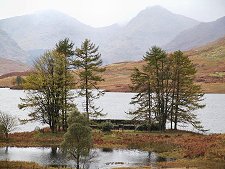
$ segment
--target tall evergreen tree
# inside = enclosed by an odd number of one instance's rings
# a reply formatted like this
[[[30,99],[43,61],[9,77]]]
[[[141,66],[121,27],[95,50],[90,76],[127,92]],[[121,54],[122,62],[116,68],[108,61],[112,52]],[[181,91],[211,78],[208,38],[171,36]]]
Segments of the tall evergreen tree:
[[[76,69],[79,69],[79,83],[78,88],[80,89],[79,96],[85,97],[85,112],[87,116],[88,120],[90,116],[96,117],[100,115],[102,115],[101,112],[100,108],[95,106],[93,102],[94,100],[99,98],[100,96],[104,94],[97,86],[97,83],[102,81],[105,80],[101,77],[100,73],[104,72],[105,70],[106,69],[100,67],[102,64],[101,55],[98,51],[98,47],[95,46],[90,40],[86,39],[85,39],[80,48],[76,48],[75,53],[75,59],[72,64],[73,64]],[[92,90],[95,89],[94,91]]]
[[[195,114],[193,114],[193,111],[200,108],[203,108],[205,105],[201,103],[204,94],[202,92],[200,86],[195,84],[194,81],[195,76],[196,72],[196,69],[194,65],[188,57],[184,55],[181,51],[175,51],[174,53],[170,55],[170,59],[172,60],[172,64],[171,65],[173,72],[173,93],[172,101],[171,116],[170,114],[171,120],[171,129],[172,127],[172,122],[174,122],[174,129],[177,129],[177,126],[178,122],[187,123],[189,123],[195,127],[195,128],[202,129],[202,127],[197,119]]]
[[[196,115],[192,112],[195,110],[204,107],[201,103],[203,95],[200,86],[194,84],[194,79],[196,70],[190,59],[186,56],[180,51],[175,52],[169,56],[160,48],[156,47],[152,47],[145,55],[143,59],[146,63],[142,68],[142,70],[135,69],[131,77],[132,82],[134,91],[139,93],[132,99],[131,104],[138,104],[138,110],[128,113],[133,115],[138,119],[148,119],[150,123],[154,118],[154,122],[158,122],[162,131],[166,130],[166,124],[169,119],[171,122],[171,128],[173,128],[173,122],[176,130],[178,122],[192,124],[196,128],[201,128],[200,122],[196,119]]]
[[[66,38],[63,40],[59,41],[56,45],[56,51],[61,54],[63,62],[63,66],[61,66],[61,72],[59,72],[61,77],[61,86],[62,95],[61,99],[62,109],[62,116],[61,114],[62,120],[62,127],[64,131],[66,130],[68,126],[67,121],[67,112],[68,108],[69,108],[67,103],[69,90],[71,89],[73,84],[72,83],[73,80],[72,79],[71,73],[67,73],[70,68],[70,62],[69,62],[71,58],[74,54],[74,49],[73,51],[74,44],[68,39],[70,38]]]
[[[154,46],[148,51],[146,53],[144,57],[144,62],[145,60],[148,68],[149,69],[147,69],[151,75],[150,77],[152,81],[152,91],[154,92],[155,114],[155,120],[159,122],[160,128],[163,132],[166,128],[166,122],[168,114],[170,94],[171,89],[170,78],[170,64],[165,51],[158,47]]]
[[[146,66],[144,66],[142,71],[136,68],[131,76],[132,88],[133,91],[138,92],[132,99],[133,100],[129,103],[137,105],[137,109],[128,113],[129,114],[133,116],[133,120],[143,120],[150,126],[152,123],[153,119],[153,113],[152,115],[154,108],[153,99],[152,82],[150,76],[150,75]]]

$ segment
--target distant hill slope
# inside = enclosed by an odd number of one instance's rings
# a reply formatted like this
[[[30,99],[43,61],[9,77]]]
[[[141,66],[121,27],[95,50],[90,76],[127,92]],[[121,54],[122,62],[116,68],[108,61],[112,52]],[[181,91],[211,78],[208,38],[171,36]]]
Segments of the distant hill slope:
[[[102,55],[105,64],[127,60],[137,60],[147,49],[153,45],[164,45],[173,39],[177,35],[184,30],[186,30],[200,23],[195,20],[179,15],[173,13],[159,6],[154,7],[149,7],[142,11],[125,26],[119,26],[115,24],[107,27],[99,28],[94,28],[84,24],[69,16],[53,10],[47,11],[42,11],[34,14],[19,16],[11,18],[0,20],[0,29],[4,30],[13,39],[26,51],[29,51],[30,56],[37,56],[37,51],[44,51],[44,49],[52,49],[58,41],[68,36],[78,47],[85,38],[89,38],[97,45],[99,45],[99,51]]]
[[[225,41],[225,37],[208,44],[198,48],[185,52],[184,54],[189,56],[189,57],[193,62],[196,66],[197,70],[196,82],[202,86],[204,92],[211,93],[225,93]],[[100,84],[100,87],[109,91],[130,91],[129,85],[131,85],[130,76],[134,67],[141,68],[145,63],[142,61],[138,61],[136,62],[123,62],[106,66],[106,71],[104,75],[105,81]]]
[[[0,75],[6,74],[12,72],[21,72],[25,71],[29,69],[29,67],[22,63],[18,61],[13,61],[8,59],[0,58]]]
[[[196,83],[200,84],[205,92],[210,93],[225,93],[225,37],[216,41],[195,49],[185,52],[190,58],[196,66],[197,70]],[[142,61],[135,61],[133,62],[124,62],[116,63],[105,66],[106,70],[103,75],[105,81],[100,83],[99,87],[108,91],[120,91],[124,92],[131,91],[129,87],[131,84],[130,77],[132,72],[135,67],[140,68],[146,63]],[[0,78],[0,86],[6,80]],[[9,84],[9,86],[13,84]]]
[[[217,81],[225,81],[225,37],[223,37],[213,42],[209,43],[206,45],[196,48],[193,49],[186,52],[184,53],[189,56],[197,66],[198,72],[198,77],[200,81],[205,79],[206,82],[208,78],[214,79],[215,83]]]
[[[189,57],[193,62],[196,66],[197,69],[196,82],[202,86],[204,92],[211,93],[225,93],[225,40],[225,36],[213,42],[198,48],[185,52],[184,54],[189,56]],[[104,75],[105,81],[100,84],[99,86],[110,91],[130,91],[129,85],[131,85],[130,76],[134,67],[140,68],[141,66],[145,64],[143,61],[139,61],[135,62],[125,62],[121,63],[113,64],[106,66],[106,71]]]
[[[11,59],[11,60],[15,60],[23,62],[26,62],[26,58],[27,56],[26,52],[22,50],[14,40],[8,36],[8,34],[4,31],[0,29],[0,58]]]
[[[225,36],[225,17],[223,17],[215,21],[206,23],[202,23],[190,29],[186,30],[182,32],[174,39],[166,45],[164,46],[167,50],[171,51],[176,50],[188,50],[194,47],[198,47],[205,44],[216,40]]]

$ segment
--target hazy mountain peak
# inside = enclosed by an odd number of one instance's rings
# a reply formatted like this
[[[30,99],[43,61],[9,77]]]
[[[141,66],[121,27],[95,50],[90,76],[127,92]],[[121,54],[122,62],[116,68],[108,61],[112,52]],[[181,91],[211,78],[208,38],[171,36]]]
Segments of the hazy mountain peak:
[[[224,17],[219,18],[215,21],[213,22],[224,22],[225,24],[225,16],[222,16]]]
[[[104,63],[109,63],[127,60],[135,60],[141,57],[147,49],[154,45],[160,46],[164,46],[170,42],[182,32],[186,30],[190,30],[197,26],[205,27],[207,23],[201,23],[193,19],[181,15],[175,14],[160,6],[152,6],[143,10],[132,19],[124,26],[114,24],[106,27],[96,28],[83,24],[74,18],[56,10],[46,10],[38,11],[32,14],[6,19],[0,21],[0,29],[4,30],[9,35],[11,39],[16,41],[19,46],[26,51],[29,51],[29,54],[34,57],[39,56],[44,50],[53,48],[58,41],[67,37],[71,39],[75,44],[75,46],[79,46],[84,39],[88,38],[98,45],[104,61]],[[216,21],[216,26],[208,26],[207,30],[201,29],[198,31],[194,31],[193,36],[198,40],[201,34],[206,34],[210,35],[209,39],[215,38],[221,36],[220,32],[224,32],[224,30],[225,16]],[[187,46],[193,42],[177,44],[171,47]],[[182,36],[181,38],[186,40],[193,35],[189,33],[186,37]],[[205,43],[208,39],[204,39]]]
[[[0,21],[0,28],[9,34],[11,38],[15,40],[24,50],[43,49],[48,49],[53,48],[58,41],[67,37],[76,42],[79,42],[85,38],[87,38],[89,33],[92,32],[92,27],[89,26],[80,22],[74,18],[55,10],[44,10],[42,11],[38,11],[32,14],[6,19]]]
[[[146,10],[150,10],[155,12],[156,11],[168,11],[166,12],[173,13],[171,12],[167,9],[159,5],[154,5],[156,6],[150,6],[145,9]]]
[[[148,7],[143,10],[140,12],[139,13],[137,16],[138,17],[150,16],[155,17],[159,17],[163,15],[172,15],[173,13],[168,10],[167,9],[160,6],[151,6],[153,7]]]
[[[45,14],[57,14],[66,15],[62,12],[54,9],[45,9],[43,10],[39,10],[34,12],[33,14],[38,14],[36,15]]]

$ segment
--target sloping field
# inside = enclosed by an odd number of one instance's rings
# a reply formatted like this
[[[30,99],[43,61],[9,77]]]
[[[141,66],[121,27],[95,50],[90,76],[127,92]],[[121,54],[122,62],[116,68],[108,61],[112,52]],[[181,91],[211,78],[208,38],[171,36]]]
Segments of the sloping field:
[[[209,93],[225,93],[225,37],[212,43],[210,43],[202,47],[193,49],[189,51],[183,52],[190,57],[190,58],[196,66],[197,69],[196,82],[201,85],[204,92]],[[100,83],[99,87],[108,91],[123,92],[127,92],[131,91],[130,87],[131,83],[130,78],[132,72],[135,67],[140,68],[145,64],[143,61],[135,61],[133,62],[124,62],[116,63],[105,66],[106,70],[103,75],[105,81]],[[24,76],[28,73],[19,73],[17,74],[15,73],[0,76],[0,86],[7,86],[12,87],[14,79],[18,76]]]

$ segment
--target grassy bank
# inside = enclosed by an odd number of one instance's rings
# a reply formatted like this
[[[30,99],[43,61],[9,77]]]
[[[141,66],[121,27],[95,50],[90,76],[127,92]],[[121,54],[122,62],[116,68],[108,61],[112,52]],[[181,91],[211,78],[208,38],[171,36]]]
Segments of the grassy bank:
[[[57,169],[55,168],[53,167],[41,166],[35,163],[31,162],[27,162],[13,161],[0,161],[0,169]],[[58,168],[58,169],[62,169],[62,168]],[[65,168],[63,168],[63,169],[67,169]]]
[[[112,148],[129,148],[140,149],[148,151],[153,151],[164,157],[169,157],[177,159],[174,162],[160,163],[161,167],[195,167],[208,169],[213,169],[213,166],[217,165],[217,168],[225,168],[225,134],[203,135],[190,132],[178,131],[168,131],[164,133],[157,132],[147,133],[149,132],[119,131],[115,131],[108,133],[104,133],[98,130],[94,130],[93,135],[94,147],[99,148],[109,147]],[[8,140],[0,139],[0,146],[34,147],[40,146],[38,147],[60,146],[60,144],[63,139],[63,132],[54,134],[49,132],[26,132],[24,133],[15,133],[10,135]]]

